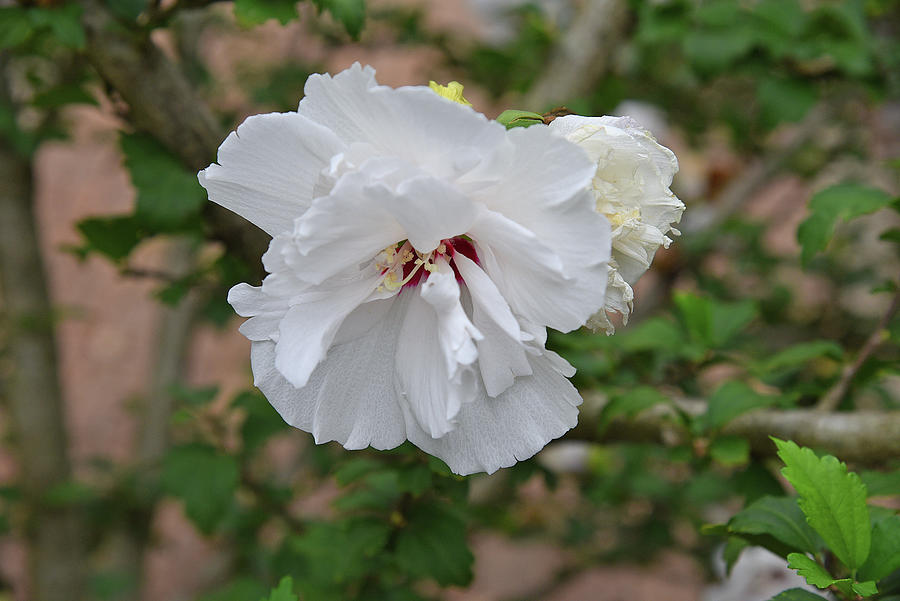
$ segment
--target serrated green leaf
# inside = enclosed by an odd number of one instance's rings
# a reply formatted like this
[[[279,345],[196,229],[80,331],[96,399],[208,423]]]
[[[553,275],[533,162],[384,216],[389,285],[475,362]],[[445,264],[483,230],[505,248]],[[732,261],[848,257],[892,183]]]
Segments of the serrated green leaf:
[[[152,229],[167,230],[176,230],[184,225],[187,219],[198,214],[206,199],[206,195],[195,174],[186,170],[176,158],[150,136],[143,134],[126,134],[121,136],[120,145],[125,158],[125,164],[130,174],[132,183],[137,191],[135,218]]]
[[[873,212],[886,206],[891,203],[892,197],[881,190],[867,187],[854,183],[843,183],[823,190],[813,196],[809,204],[810,216],[799,225],[797,232],[797,238],[802,248],[801,261],[806,266],[815,254],[824,250],[832,236],[836,223],[840,220],[848,220]]]
[[[391,531],[391,525],[386,521],[371,517],[353,517],[340,522],[311,524],[305,533],[293,541],[294,548],[306,558],[313,578],[323,584],[337,584],[347,582],[360,577],[370,571],[373,560],[382,550],[387,542]],[[304,587],[305,583],[301,582],[299,586]]]
[[[722,385],[708,398],[707,413],[699,418],[705,431],[715,431],[740,415],[756,409],[772,406],[779,401],[779,397],[759,394],[743,382],[735,381],[729,381]]]
[[[825,589],[833,585],[840,583],[845,586],[850,584],[851,580],[847,579],[838,580],[833,578],[820,564],[806,555],[801,553],[792,553],[788,555],[788,567],[797,571],[800,576],[804,577],[809,585],[815,586],[820,589]]]
[[[837,360],[841,359],[843,355],[843,348],[833,341],[819,340],[800,343],[782,350],[771,357],[762,364],[762,369],[767,372],[775,371],[799,366],[819,357],[827,357]]]
[[[647,409],[659,404],[669,403],[669,399],[656,389],[648,386],[639,386],[620,394],[615,395],[603,408],[599,420],[601,429],[607,427],[613,419],[622,416],[632,418]]]
[[[146,231],[140,222],[131,215],[121,216],[90,218],[81,221],[76,225],[86,242],[84,246],[76,250],[80,254],[85,255],[91,252],[97,252],[106,256],[114,262],[123,259],[146,237]]]
[[[259,25],[271,19],[276,19],[283,26],[298,17],[297,0],[234,0],[234,14],[239,23],[245,26]]]
[[[298,597],[293,592],[293,581],[291,577],[286,576],[281,579],[278,586],[272,590],[269,596],[261,601],[298,601]]]
[[[857,474],[847,471],[846,465],[829,455],[820,458],[809,448],[801,448],[794,443],[772,438],[778,448],[778,455],[786,465],[781,472],[797,491],[800,497],[799,504],[809,523],[818,533],[829,548],[851,571],[857,570],[868,558],[871,541],[869,512],[866,503],[866,488]]]
[[[729,436],[715,438],[710,445],[709,450],[710,457],[716,462],[727,467],[732,467],[744,465],[749,461],[750,453],[750,446],[748,441],[741,437]]]
[[[163,461],[162,484],[164,492],[183,500],[186,514],[202,533],[210,534],[225,516],[231,506],[239,477],[239,468],[234,458],[219,452],[211,446],[196,443],[173,447]]]
[[[395,558],[401,570],[414,578],[432,578],[442,585],[446,586],[453,585],[466,586],[472,578],[472,565],[474,558],[467,544],[465,523],[454,513],[440,505],[433,504],[416,506],[407,517],[407,526],[401,530],[397,536]]]
[[[878,521],[874,520],[871,537],[871,550],[868,558],[858,571],[859,580],[871,580],[878,581],[900,568],[900,516],[894,515]]]
[[[813,553],[818,552],[824,543],[819,536],[809,525],[795,498],[766,496],[759,499],[734,516],[728,523],[729,532],[741,534],[768,534],[795,550]]]
[[[365,24],[366,10],[366,5],[365,0],[312,0],[321,11],[328,11],[336,21],[342,24],[346,30],[354,39],[358,38]]]
[[[815,594],[804,589],[794,588],[782,592],[769,600],[772,601],[828,601],[819,595]]]

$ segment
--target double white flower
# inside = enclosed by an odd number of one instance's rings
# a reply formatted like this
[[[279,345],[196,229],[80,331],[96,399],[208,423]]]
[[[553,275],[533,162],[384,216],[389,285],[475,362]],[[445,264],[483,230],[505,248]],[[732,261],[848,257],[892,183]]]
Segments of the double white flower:
[[[308,81],[297,112],[250,116],[219,148],[218,161],[199,174],[211,200],[247,218],[274,237],[262,261],[269,274],[259,288],[240,283],[229,292],[229,301],[247,320],[240,329],[252,342],[251,359],[255,382],[288,423],[312,433],[317,443],[336,440],[349,449],[394,447],[407,440],[446,461],[455,473],[491,472],[529,457],[576,424],[580,396],[567,379],[575,370],[545,347],[547,326],[565,332],[580,327],[603,306],[611,244],[609,221],[596,211],[591,185],[598,168],[579,147],[543,126],[508,130],[466,106],[447,100],[425,87],[391,88],[377,85],[373,70],[356,65],[334,77],[314,75]]]
[[[591,183],[597,211],[607,217],[612,226],[612,255],[609,265],[605,307],[588,320],[587,326],[612,334],[615,330],[606,313],[620,313],[626,325],[633,306],[634,296],[632,286],[649,267],[659,246],[667,248],[672,241],[668,234],[680,234],[672,225],[680,221],[685,205],[669,190],[678,167],[678,162],[673,152],[658,143],[650,133],[629,117],[585,117],[572,115],[558,118],[551,122],[550,128],[584,149],[597,167]]]

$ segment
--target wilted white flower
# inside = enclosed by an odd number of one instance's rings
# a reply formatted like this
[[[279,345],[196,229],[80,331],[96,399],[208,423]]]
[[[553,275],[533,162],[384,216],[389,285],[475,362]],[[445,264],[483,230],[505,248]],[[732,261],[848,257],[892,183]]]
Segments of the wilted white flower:
[[[313,434],[317,443],[336,440],[349,449],[391,449],[407,440],[444,460],[456,473],[491,472],[529,457],[576,424],[580,396],[567,379],[575,369],[544,347],[547,326],[566,332],[579,327],[600,308],[606,283],[610,243],[609,223],[595,211],[589,185],[596,168],[581,149],[542,127],[507,131],[501,125],[424,87],[390,88],[376,84],[373,69],[356,65],[336,76],[312,75],[297,112],[251,116],[220,146],[217,161],[198,176],[211,200],[247,218],[274,237],[262,261],[269,274],[259,288],[240,283],[229,292],[229,302],[246,320],[240,331],[252,341],[251,359],[255,382],[287,422]]]
[[[632,286],[649,267],[659,246],[668,247],[671,242],[670,234],[680,234],[672,225],[680,221],[685,206],[669,189],[679,164],[673,152],[657,143],[653,136],[629,117],[586,117],[571,115],[554,119],[549,127],[584,149],[596,165],[592,186],[597,211],[606,216],[612,226],[612,256],[609,267],[605,307],[591,318],[587,325],[596,330],[602,329],[611,334],[615,330],[606,313],[613,312],[621,314],[626,325],[633,306],[634,297]]]

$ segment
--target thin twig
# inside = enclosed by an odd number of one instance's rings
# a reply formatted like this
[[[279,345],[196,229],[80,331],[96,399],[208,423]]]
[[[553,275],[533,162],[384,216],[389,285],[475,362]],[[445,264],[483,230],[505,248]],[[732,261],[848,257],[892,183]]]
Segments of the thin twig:
[[[900,309],[900,285],[888,308],[879,321],[876,327],[867,339],[853,363],[845,366],[838,381],[829,389],[816,405],[816,411],[831,412],[836,410],[845,396],[857,374],[871,354],[886,340],[885,331],[891,321]]]

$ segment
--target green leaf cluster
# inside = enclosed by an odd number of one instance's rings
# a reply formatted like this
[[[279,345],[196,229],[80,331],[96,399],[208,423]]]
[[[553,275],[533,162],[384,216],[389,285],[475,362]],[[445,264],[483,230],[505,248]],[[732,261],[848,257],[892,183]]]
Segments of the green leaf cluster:
[[[867,506],[868,491],[861,478],[831,455],[819,457],[811,449],[799,446],[792,442],[773,439],[784,464],[782,474],[798,493],[797,497],[766,496],[755,501],[733,517],[726,525],[708,528],[708,532],[729,535],[737,551],[729,559],[733,564],[742,548],[749,545],[762,546],[786,558],[789,567],[796,570],[810,585],[838,592],[845,599],[872,597],[879,593],[879,586],[891,588],[885,579],[900,568],[900,516],[894,511]],[[820,598],[800,591],[786,591],[774,599]],[[835,561],[825,561],[826,557],[834,557]]]

